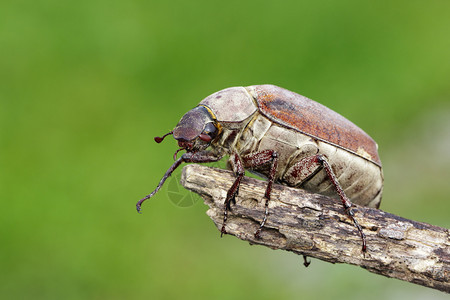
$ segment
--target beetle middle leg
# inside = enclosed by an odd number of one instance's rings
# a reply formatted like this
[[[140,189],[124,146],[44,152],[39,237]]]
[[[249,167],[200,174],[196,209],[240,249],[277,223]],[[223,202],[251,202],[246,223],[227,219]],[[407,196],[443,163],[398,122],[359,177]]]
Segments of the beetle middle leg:
[[[228,215],[228,211],[231,210],[231,202],[235,203],[235,197],[237,196],[240,184],[241,181],[245,174],[245,170],[243,166],[242,162],[238,154],[234,152],[232,159],[230,160],[233,169],[236,175],[236,179],[231,187],[228,191],[224,204],[224,215],[223,222],[221,230],[221,237],[227,233],[225,228]]]
[[[235,153],[230,161],[234,171],[237,176],[232,186],[227,193],[227,196],[224,203],[224,217],[221,232],[221,236],[227,232],[225,228],[229,210],[231,210],[230,202],[235,202],[235,198],[238,192],[240,183],[245,173],[245,168],[250,168],[250,169],[258,167],[271,162],[268,180],[268,184],[264,195],[265,201],[265,214],[260,226],[255,233],[256,238],[260,238],[260,233],[267,220],[268,212],[268,205],[273,184],[277,168],[277,162],[278,154],[273,150],[263,150],[263,151],[246,155],[241,158]]]
[[[265,200],[265,214],[260,226],[254,234],[256,238],[260,238],[260,234],[262,229],[267,221],[268,213],[268,204],[271,196],[272,186],[274,182],[277,169],[278,161],[278,155],[276,151],[272,150],[265,150],[255,153],[249,154],[243,157],[243,160],[246,168],[252,169],[261,166],[265,164],[271,163],[269,171],[268,182],[264,196]]]
[[[288,182],[296,182],[299,184],[309,179],[313,176],[322,168],[324,168],[331,182],[335,188],[338,194],[347,213],[351,219],[358,230],[362,240],[362,251],[365,252],[366,250],[366,237],[360,225],[355,218],[355,214],[352,208],[352,204],[344,192],[337,179],[326,157],[320,154],[317,154],[312,156],[306,157],[301,160],[289,169],[284,176],[284,180]]]

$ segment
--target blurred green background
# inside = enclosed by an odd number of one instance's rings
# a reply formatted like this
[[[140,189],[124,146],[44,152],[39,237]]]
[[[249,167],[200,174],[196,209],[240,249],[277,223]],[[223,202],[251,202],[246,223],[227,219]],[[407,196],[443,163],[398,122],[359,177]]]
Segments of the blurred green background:
[[[303,268],[301,256],[249,245],[231,236],[220,238],[201,201],[184,208],[170,202],[167,186],[144,206],[142,216],[135,212],[135,202],[153,190],[170,163],[177,144],[170,138],[158,146],[152,139],[172,129],[184,113],[209,94],[230,86],[272,83],[299,93],[327,105],[359,125],[378,142],[385,173],[385,191],[381,209],[406,217],[449,228],[450,160],[450,1],[165,1],[113,0],[45,1],[8,0],[0,2],[0,238],[0,293],[3,299],[251,299],[341,299],[396,299],[407,296],[411,299],[444,299],[444,293],[376,275],[354,266],[334,265],[314,260],[308,269]]]

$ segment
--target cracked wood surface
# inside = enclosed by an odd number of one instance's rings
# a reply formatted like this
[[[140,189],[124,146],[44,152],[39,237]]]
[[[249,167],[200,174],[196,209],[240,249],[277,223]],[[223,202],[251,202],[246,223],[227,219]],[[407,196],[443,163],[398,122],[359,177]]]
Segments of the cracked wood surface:
[[[335,263],[346,263],[360,266],[371,272],[425,286],[450,293],[450,238],[448,229],[407,219],[376,209],[354,205],[356,217],[367,237],[367,251],[364,255],[361,249],[361,240],[357,230],[345,212],[340,201],[322,195],[312,194],[303,190],[276,184],[273,187],[267,222],[261,233],[261,239],[256,239],[254,235],[264,215],[264,204],[263,197],[267,182],[247,177],[243,177],[236,203],[229,214],[226,229],[228,233],[253,244],[263,245],[275,249],[281,249]],[[210,207],[207,213],[220,231],[223,219],[223,205],[226,194],[235,179],[231,171],[192,164],[183,168],[181,183],[184,187],[201,195],[205,203]]]

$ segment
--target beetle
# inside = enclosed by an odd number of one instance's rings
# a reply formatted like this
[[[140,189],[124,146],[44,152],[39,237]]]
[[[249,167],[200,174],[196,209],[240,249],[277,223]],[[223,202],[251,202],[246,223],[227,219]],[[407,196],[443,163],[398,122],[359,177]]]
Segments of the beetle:
[[[366,252],[366,237],[355,217],[352,203],[378,208],[381,200],[383,187],[383,173],[376,142],[360,128],[336,112],[310,99],[275,85],[255,85],[244,87],[231,87],[217,92],[203,99],[197,106],[186,113],[173,130],[161,137],[155,137],[155,141],[159,143],[168,135],[172,135],[178,143],[179,148],[174,155],[175,162],[166,172],[154,191],[139,201],[136,206],[139,213],[142,203],[157,193],[166,180],[181,163],[203,163],[219,161],[225,156],[229,156],[228,167],[234,171],[236,179],[228,191],[224,203],[224,214],[221,235],[226,234],[226,223],[229,211],[237,196],[240,184],[246,169],[267,179],[267,185],[264,196],[265,213],[254,236],[258,239],[269,215],[269,204],[273,182],[279,183],[340,199],[346,212],[356,227],[362,240],[362,251]],[[176,160],[177,153],[183,150],[187,151]]]

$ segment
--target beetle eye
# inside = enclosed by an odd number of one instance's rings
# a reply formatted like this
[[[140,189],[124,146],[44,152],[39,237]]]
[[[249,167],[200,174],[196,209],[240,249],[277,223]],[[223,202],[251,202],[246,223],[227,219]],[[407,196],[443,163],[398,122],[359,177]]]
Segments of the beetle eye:
[[[212,122],[206,124],[204,129],[202,133],[199,137],[203,140],[208,142],[215,138],[217,135],[217,129],[213,122],[212,124]],[[206,136],[208,137],[205,137]]]

